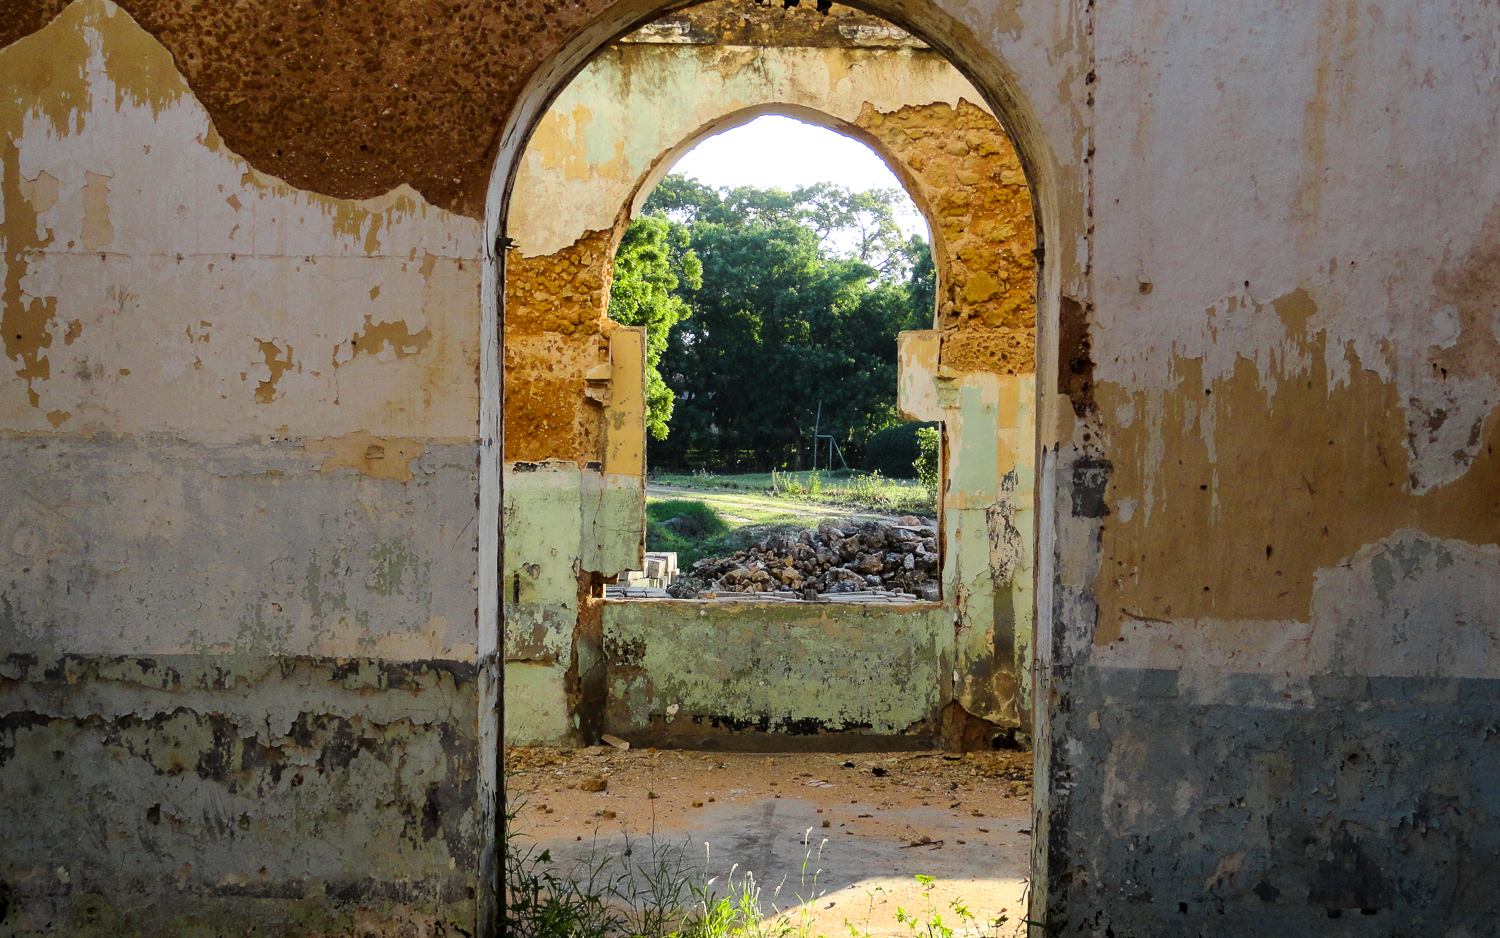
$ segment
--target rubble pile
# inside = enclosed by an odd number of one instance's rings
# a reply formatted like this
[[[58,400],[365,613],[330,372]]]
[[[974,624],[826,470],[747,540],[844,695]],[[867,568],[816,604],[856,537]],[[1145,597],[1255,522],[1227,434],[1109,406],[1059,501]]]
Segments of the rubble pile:
[[[690,572],[669,586],[667,592],[675,598],[695,598],[702,594],[784,592],[811,599],[820,594],[834,594],[876,590],[906,593],[924,600],[939,599],[940,559],[935,525],[914,517],[904,517],[895,522],[824,522],[815,530],[770,534],[745,551],[738,551],[730,558],[697,560]]]

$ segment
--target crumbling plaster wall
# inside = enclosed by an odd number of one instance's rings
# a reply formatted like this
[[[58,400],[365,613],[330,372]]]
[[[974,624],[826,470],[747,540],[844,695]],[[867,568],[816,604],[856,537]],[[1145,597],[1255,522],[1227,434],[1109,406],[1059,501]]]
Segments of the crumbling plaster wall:
[[[724,725],[776,730],[937,734],[940,711],[952,701],[1001,727],[1029,723],[1031,433],[1032,386],[1035,278],[1030,200],[1016,152],[971,85],[940,56],[899,30],[839,6],[827,20],[815,13],[739,6],[720,2],[657,23],[602,52],[555,100],[529,143],[509,219],[506,296],[507,548],[505,580],[515,600],[507,611],[508,739],[549,742],[608,730],[643,743],[683,728],[664,726],[668,706],[705,732]],[[935,313],[944,375],[1008,376],[1008,395],[994,388],[920,417],[950,421],[953,473],[945,503],[945,634],[932,635],[926,613],[829,607],[807,612],[790,649],[785,622],[759,605],[712,605],[684,614],[720,637],[687,644],[665,619],[653,635],[641,630],[638,609],[599,602],[589,583],[639,565],[641,476],[614,477],[597,465],[602,426],[624,418],[590,396],[588,375],[611,340],[607,311],[610,258],[631,212],[679,157],[706,136],[770,110],[806,117],[865,140],[888,160],[932,222],[941,298]],[[868,662],[875,670],[856,681],[825,654],[827,694],[806,693],[805,673],[781,665],[823,644],[837,646],[851,622],[904,644]],[[614,565],[599,568],[577,560],[602,533],[622,543]],[[785,696],[765,713],[747,715],[746,706],[772,684]],[[911,679],[906,658],[936,650],[925,684]],[[1025,431],[1000,452],[995,443],[1000,425]],[[773,43],[763,47],[739,45],[746,33]],[[719,672],[733,677],[709,682],[684,677]],[[606,673],[599,692],[585,688],[600,669]],[[899,686],[909,699],[883,700]],[[579,541],[579,518],[594,525]],[[920,367],[936,372],[938,355]]]
[[[1495,734],[1500,636],[1495,591],[1500,559],[1500,485],[1495,252],[1500,180],[1496,173],[1495,16],[1478,4],[1310,4],[1294,8],[1216,8],[1170,3],[1099,7],[1093,30],[1096,86],[1092,295],[1063,300],[1058,390],[1073,406],[1059,413],[1055,489],[1055,580],[1039,585],[1052,608],[1051,837],[1046,844],[1052,919],[1092,934],[1484,935],[1500,922]]]
[[[164,47],[109,0],[79,0],[42,28],[0,49],[0,238],[4,254],[0,408],[0,547],[7,557],[0,580],[0,932],[89,934],[217,932],[390,933],[475,927],[485,829],[475,615],[479,223],[432,206],[406,186],[361,202],[298,189],[253,167],[228,147]]]
[[[1492,931],[1495,746],[1494,583],[1493,340],[1495,165],[1494,16],[1476,0],[1421,4],[1275,3],[893,0],[870,6],[952,57],[1006,122],[1028,172],[1046,249],[1039,294],[1038,659],[1047,716],[1038,723],[1041,785],[1033,912],[1080,934],[1482,935]],[[535,119],[592,52],[658,12],[648,0],[306,4],[298,0],[244,0],[203,16],[201,8],[160,0],[127,0],[125,7],[166,49],[227,144],[256,173],[332,199],[375,198],[406,183],[438,209],[485,218],[485,238],[502,231],[508,190]],[[251,904],[286,932],[345,929],[379,882],[310,878],[304,890],[212,884],[187,872],[179,884],[158,876],[137,884],[137,906],[182,904],[226,931],[250,931],[229,913]],[[61,715],[58,741],[97,753],[71,776],[99,793],[69,806],[123,803],[155,831],[185,815],[104,793],[125,747],[93,748],[106,719]],[[156,867],[110,830],[100,806],[84,811],[98,883]],[[57,0],[9,0],[0,19],[0,55],[8,56],[67,6]],[[4,445],[22,453],[60,437],[17,377],[5,407],[30,421]],[[134,685],[90,670],[55,668],[56,686],[82,700]],[[34,459],[28,480],[7,475],[7,506],[45,475],[66,489],[72,464]],[[86,915],[72,867],[32,881]],[[394,483],[349,473],[303,479],[368,487],[378,514]],[[61,746],[40,738],[4,771],[38,772]],[[257,803],[300,815],[318,790],[305,783]],[[27,831],[47,807],[24,796],[42,781],[4,789]],[[280,484],[239,467],[222,484],[252,496]],[[150,779],[150,786],[211,785],[214,765]],[[143,914],[109,923],[110,933],[160,934],[162,919]],[[223,579],[260,571],[232,552],[210,558]],[[3,85],[18,100],[53,95],[46,78]],[[47,237],[10,222],[22,203],[5,191],[6,237]],[[270,853],[271,844],[234,833],[232,857]],[[282,511],[288,527],[312,518],[296,495]],[[367,707],[385,695],[362,692],[329,709]],[[267,699],[235,693],[252,714],[275,712]],[[25,349],[6,354],[14,369],[41,370]],[[58,830],[50,849],[78,842],[77,826]],[[201,430],[239,440],[238,427],[214,421]],[[218,291],[212,281],[187,296],[206,305]],[[40,295],[6,294],[7,315]],[[20,186],[11,152],[4,153],[6,186]],[[32,595],[69,596],[64,577]],[[67,350],[63,323],[42,355]],[[358,298],[341,291],[313,319]],[[151,346],[124,332],[121,355]],[[69,497],[97,506],[114,488]],[[1268,545],[1279,566],[1252,566]],[[226,533],[250,514],[225,512]],[[6,576],[27,568],[13,552]],[[37,122],[23,136],[49,139]]]

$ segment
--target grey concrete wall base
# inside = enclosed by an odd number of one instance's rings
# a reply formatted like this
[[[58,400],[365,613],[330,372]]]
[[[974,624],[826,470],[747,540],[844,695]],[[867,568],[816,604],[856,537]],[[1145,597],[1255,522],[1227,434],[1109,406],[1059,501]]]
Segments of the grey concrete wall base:
[[[1071,751],[1078,762],[1053,776],[1073,784],[1053,791],[1053,853],[1071,861],[1055,875],[1052,909],[1063,934],[1127,936],[1202,936],[1258,934],[1284,936],[1489,935],[1500,919],[1500,788],[1500,680],[1320,676],[1297,687],[1259,675],[1074,667],[1061,677],[1070,691],[1053,716],[1057,751]]]
[[[222,934],[433,933],[435,927],[471,931],[475,917],[478,857],[485,834],[478,826],[476,670],[470,661],[411,662],[266,656],[214,662],[198,656],[99,657],[11,654],[0,660],[0,934]]]

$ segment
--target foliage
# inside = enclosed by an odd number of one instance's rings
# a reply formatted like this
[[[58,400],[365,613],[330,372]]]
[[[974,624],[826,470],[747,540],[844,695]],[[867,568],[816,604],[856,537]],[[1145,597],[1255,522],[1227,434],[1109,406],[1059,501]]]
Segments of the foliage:
[[[872,435],[865,448],[863,468],[869,471],[878,472],[890,478],[916,478],[915,464],[921,454],[917,431],[925,427],[936,427],[934,423],[910,422],[893,425]]]
[[[930,255],[920,237],[904,241],[894,220],[895,189],[856,193],[828,183],[793,190],[716,189],[673,175],[662,182],[646,201],[647,216],[690,232],[689,252],[701,266],[696,286],[685,274],[673,293],[691,309],[690,317],[677,316],[659,360],[660,377],[677,400],[666,439],[651,449],[652,465],[709,465],[714,468],[798,468],[811,452],[813,428],[834,433],[841,448],[856,459],[870,435],[895,423],[896,333],[914,321],[930,327],[930,311],[916,315],[911,306],[924,257],[930,269]]]
[[[935,498],[940,479],[940,434],[936,426],[922,427],[917,431],[920,453],[914,465],[918,477]]]
[[[923,239],[914,235],[907,243],[905,250],[911,264],[910,275],[906,286],[910,315],[904,327],[908,330],[927,330],[935,327],[936,302],[936,271],[930,247]]]
[[[594,865],[559,875],[549,851],[537,852],[534,845],[522,846],[514,825],[521,806],[517,805],[507,811],[504,828],[504,893],[499,904],[500,934],[544,938],[607,938],[617,932],[622,922],[621,915],[609,905],[606,884],[600,883],[600,870]]]
[[[889,501],[889,497],[885,493],[880,470],[865,474],[855,474],[851,479],[848,491],[851,497],[862,504],[878,504]]]
[[[816,497],[822,492],[822,483],[819,470],[812,470],[802,476],[796,473],[784,473],[773,470],[771,492],[774,494],[789,497]]]
[[[670,499],[647,503],[646,513],[648,521],[665,522],[676,519],[690,519],[696,526],[697,530],[710,537],[720,536],[729,530],[729,525],[713,508],[700,501],[680,499]]]
[[[648,551],[673,551],[677,553],[679,569],[688,567],[695,561],[709,555],[703,552],[707,545],[730,532],[731,526],[711,507],[699,501],[689,500],[665,500],[647,502],[646,547]]]
[[[646,327],[646,374],[647,428],[654,439],[666,439],[675,396],[660,375],[659,366],[671,328],[691,313],[688,305],[676,291],[683,286],[694,290],[701,287],[701,263],[689,248],[690,234],[686,228],[662,215],[646,215],[629,225],[616,252],[608,313],[611,319],[624,325]]]

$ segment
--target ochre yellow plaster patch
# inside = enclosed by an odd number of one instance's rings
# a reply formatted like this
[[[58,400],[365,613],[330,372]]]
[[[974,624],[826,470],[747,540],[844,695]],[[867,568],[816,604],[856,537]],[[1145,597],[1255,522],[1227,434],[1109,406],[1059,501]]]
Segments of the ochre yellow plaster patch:
[[[548,170],[563,169],[567,179],[589,179],[589,162],[583,127],[592,120],[592,113],[582,105],[577,105],[569,116],[556,112],[550,112],[543,118],[529,141],[529,148],[537,152],[543,168]]]
[[[431,327],[425,327],[414,334],[404,320],[393,322],[373,322],[372,317],[366,315],[364,330],[353,337],[350,342],[352,350],[350,358],[362,354],[374,356],[389,348],[396,358],[403,358],[422,352],[432,340]],[[372,300],[377,293],[372,290]]]
[[[311,454],[327,454],[319,470],[326,473],[342,469],[354,469],[361,474],[375,478],[405,482],[415,477],[410,464],[425,452],[425,445],[413,439],[377,437],[367,431],[356,431],[339,437],[304,441],[304,449]]]
[[[273,341],[256,339],[264,357],[264,361],[270,372],[270,378],[258,384],[255,394],[256,402],[262,404],[271,403],[275,398],[277,384],[285,372],[295,365],[292,357],[293,349],[289,344],[284,351]]]
[[[1366,546],[1404,527],[1479,545],[1500,543],[1500,420],[1488,419],[1483,444],[1464,477],[1422,495],[1413,495],[1407,463],[1405,409],[1399,391],[1345,350],[1349,379],[1334,387],[1325,362],[1327,334],[1305,335],[1306,322],[1317,310],[1300,290],[1271,304],[1311,363],[1306,371],[1278,369],[1272,394],[1253,364],[1242,358],[1230,377],[1204,382],[1199,360],[1177,358],[1175,390],[1125,392],[1113,382],[1096,386],[1100,413],[1112,414],[1131,409],[1138,415],[1165,408],[1159,422],[1140,418],[1108,433],[1114,471],[1105,498],[1112,513],[1103,520],[1101,570],[1094,585],[1100,612],[1096,643],[1116,641],[1126,620],[1206,620],[1309,621],[1315,578]]]
[[[44,239],[37,236],[37,213],[22,193],[18,153],[14,142],[8,142],[0,172],[0,201],[4,208],[0,231],[5,244],[3,285],[0,289],[0,325],[6,357],[21,365],[14,374],[27,381],[29,401],[32,407],[40,407],[40,399],[35,387],[35,381],[50,379],[50,359],[41,351],[52,346],[53,336],[47,328],[56,311],[56,297],[29,297],[21,287],[32,257],[53,242],[50,231]],[[0,137],[5,128],[0,125]]]

